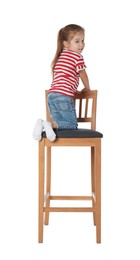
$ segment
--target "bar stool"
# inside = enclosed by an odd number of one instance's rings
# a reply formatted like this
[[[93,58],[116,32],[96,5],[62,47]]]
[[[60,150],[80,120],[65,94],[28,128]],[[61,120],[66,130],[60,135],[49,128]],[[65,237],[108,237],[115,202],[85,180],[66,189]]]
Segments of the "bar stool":
[[[56,139],[54,142],[50,142],[46,137],[46,133],[44,131],[42,134],[42,138],[39,142],[39,190],[38,213],[38,242],[41,243],[43,242],[43,225],[49,225],[49,212],[89,212],[93,214],[94,225],[96,226],[96,242],[101,244],[101,140],[104,135],[96,130],[96,112],[97,94],[97,90],[90,90],[80,94],[76,94],[74,98],[75,102],[75,106],[77,114],[77,118],[78,122],[86,123],[90,123],[90,129],[84,128],[79,128],[75,130],[56,130]],[[59,147],[57,146],[90,147],[91,151],[91,192],[90,196],[67,196],[69,195],[63,196],[59,195],[51,194],[51,148],[54,147]],[[51,200],[78,200],[88,201],[88,200],[92,202],[92,207],[51,207]],[[47,120],[50,120],[50,117],[47,102],[47,98],[48,92],[46,89],[45,93],[46,101],[46,108]]]

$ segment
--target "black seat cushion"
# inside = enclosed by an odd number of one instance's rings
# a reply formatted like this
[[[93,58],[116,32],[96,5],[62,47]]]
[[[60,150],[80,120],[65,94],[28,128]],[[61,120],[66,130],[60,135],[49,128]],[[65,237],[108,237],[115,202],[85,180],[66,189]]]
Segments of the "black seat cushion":
[[[56,137],[59,138],[102,138],[103,136],[103,134],[97,131],[96,131],[89,129],[62,129],[60,130],[54,130],[56,134]],[[45,138],[46,138],[46,133],[44,130],[42,133],[42,137]]]

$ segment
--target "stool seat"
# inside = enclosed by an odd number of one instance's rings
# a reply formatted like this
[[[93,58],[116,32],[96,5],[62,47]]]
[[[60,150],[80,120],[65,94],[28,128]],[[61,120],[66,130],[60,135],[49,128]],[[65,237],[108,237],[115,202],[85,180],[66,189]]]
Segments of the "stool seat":
[[[89,129],[84,129],[80,128],[82,129],[66,129],[56,130],[56,129],[54,130],[56,134],[56,138],[102,138],[103,136],[103,134],[97,131]],[[42,137],[44,138],[48,138],[46,137],[46,133],[44,130],[42,133]]]

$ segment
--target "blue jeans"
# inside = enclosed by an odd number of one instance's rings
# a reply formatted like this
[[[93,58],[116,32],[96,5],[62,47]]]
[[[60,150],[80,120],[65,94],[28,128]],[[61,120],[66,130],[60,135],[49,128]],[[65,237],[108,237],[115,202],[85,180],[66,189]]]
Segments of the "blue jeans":
[[[52,120],[56,122],[58,126],[58,129],[77,129],[78,124],[77,123],[76,111],[74,106],[74,102],[73,98],[61,94],[53,93],[49,93],[48,96],[48,104],[49,110]]]

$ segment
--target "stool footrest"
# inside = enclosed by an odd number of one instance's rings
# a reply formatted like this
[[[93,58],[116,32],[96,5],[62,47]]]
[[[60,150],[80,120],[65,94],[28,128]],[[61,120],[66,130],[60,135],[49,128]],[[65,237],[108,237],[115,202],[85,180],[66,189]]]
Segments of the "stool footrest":
[[[49,196],[49,199],[52,200],[91,200],[94,198],[91,196]]]
[[[90,207],[82,207],[76,208],[78,207],[74,208],[76,207],[51,207],[47,208],[45,206],[43,211],[46,212],[93,212],[91,213],[95,212],[95,209]]]
[[[95,212],[95,208],[91,207],[44,207],[43,210],[45,212],[93,212],[91,213]],[[78,200],[89,201],[93,201],[93,196],[52,196],[48,194],[46,197],[46,199],[51,200]]]

